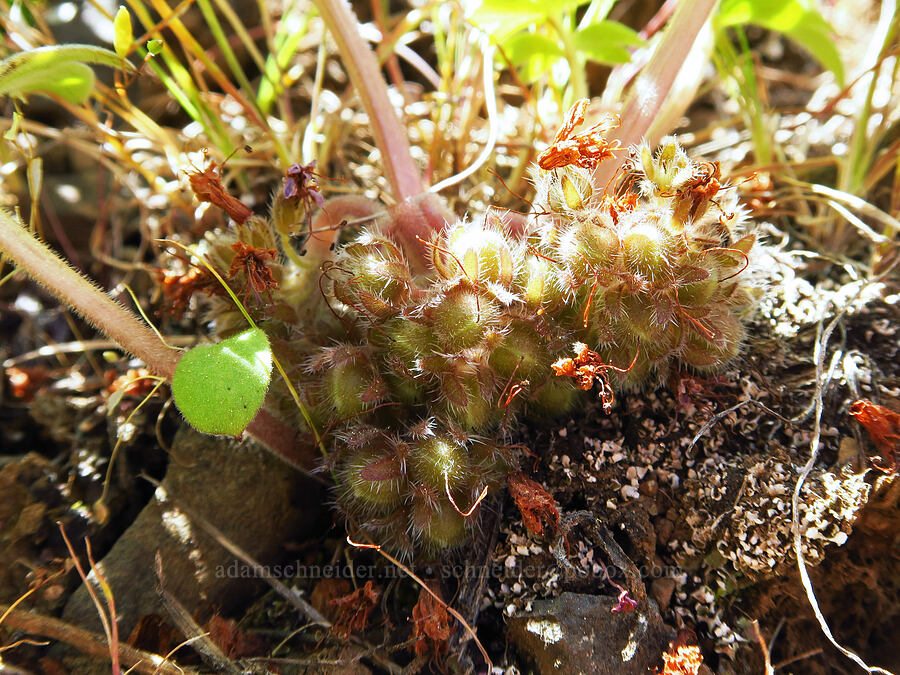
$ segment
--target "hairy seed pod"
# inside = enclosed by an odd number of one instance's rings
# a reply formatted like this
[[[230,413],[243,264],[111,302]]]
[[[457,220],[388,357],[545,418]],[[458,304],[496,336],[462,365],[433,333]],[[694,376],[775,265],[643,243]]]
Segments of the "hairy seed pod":
[[[349,360],[336,365],[325,373],[324,384],[327,400],[333,407],[337,418],[342,419],[352,417],[364,411],[383,396],[386,392],[386,386],[381,378],[376,375],[371,365],[361,359]]]
[[[405,500],[408,490],[407,482],[402,463],[386,442],[382,441],[349,455],[340,465],[336,472],[336,477],[342,492],[342,499],[348,507],[354,507],[369,513],[385,513],[398,506]]]
[[[498,224],[492,227],[479,223],[457,224],[447,232],[441,249],[435,249],[434,267],[448,280],[456,279],[461,273],[469,282],[494,283],[507,287],[511,284],[515,270],[513,252],[509,239],[501,230]]]
[[[477,346],[484,336],[488,327],[494,325],[498,318],[498,308],[496,303],[464,285],[458,285],[447,292],[430,311],[430,317],[435,335],[441,347],[449,353],[454,353]]]
[[[413,506],[413,512],[410,519],[411,529],[416,533],[427,550],[434,552],[438,552],[455,547],[465,542],[468,536],[465,524],[465,518],[454,510],[445,497],[434,505],[416,502]]]
[[[670,272],[669,257],[669,245],[666,234],[658,227],[658,223],[652,214],[645,214],[650,217],[642,221],[632,220],[624,230],[622,241],[623,258],[627,269],[630,273],[640,274],[652,280],[664,279]]]
[[[454,441],[450,436],[442,435],[429,437],[415,442],[410,447],[410,452],[407,460],[409,475],[412,480],[429,488],[439,494],[445,491],[445,483],[455,486],[467,477],[468,463],[466,448]]]
[[[571,268],[578,276],[583,278],[601,274],[619,252],[621,245],[610,218],[606,216],[588,220],[578,221],[563,231],[556,248],[556,255],[559,260]]]

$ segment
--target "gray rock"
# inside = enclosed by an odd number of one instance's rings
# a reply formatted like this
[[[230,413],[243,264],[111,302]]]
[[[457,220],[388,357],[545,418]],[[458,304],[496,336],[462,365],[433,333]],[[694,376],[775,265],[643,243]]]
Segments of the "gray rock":
[[[265,564],[275,559],[285,538],[296,535],[301,522],[315,523],[323,499],[318,488],[304,487],[309,509],[299,509],[292,501],[299,483],[308,479],[252,441],[243,442],[207,436],[185,426],[177,433],[172,450],[173,457],[161,488],[99,564],[114,593],[120,635],[126,638],[141,617],[152,612],[167,615],[156,588],[155,557],[160,554],[167,592],[202,623],[211,611],[235,606],[258,588],[240,563],[186,514],[186,510],[198,514],[258,562]],[[100,630],[96,609],[82,584],[67,603],[62,619],[81,627]]]
[[[531,612],[511,619],[508,624],[508,635],[519,651],[540,675],[625,675],[634,674],[646,675],[652,668],[661,664],[661,655],[676,632],[664,624],[654,602],[650,602],[634,611],[611,613],[617,602],[615,597],[579,594],[567,592],[552,600],[536,601]]]

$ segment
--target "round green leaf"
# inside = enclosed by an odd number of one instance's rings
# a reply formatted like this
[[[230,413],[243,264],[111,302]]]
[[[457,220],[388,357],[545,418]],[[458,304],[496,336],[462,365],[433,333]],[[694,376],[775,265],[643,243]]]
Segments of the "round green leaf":
[[[253,328],[213,345],[201,345],[187,352],[178,363],[172,382],[172,392],[177,406],[187,421],[201,432],[212,434],[240,435],[257,413],[262,404],[270,381],[273,359],[267,336],[259,328]]]

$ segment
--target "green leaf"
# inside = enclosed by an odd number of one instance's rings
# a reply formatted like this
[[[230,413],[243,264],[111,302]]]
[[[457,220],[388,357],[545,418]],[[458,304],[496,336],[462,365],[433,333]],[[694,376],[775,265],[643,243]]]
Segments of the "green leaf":
[[[555,15],[573,10],[582,5],[586,4],[589,0],[484,0],[469,17],[471,22],[489,34],[497,41],[502,41],[527,25],[545,23],[550,13]]]
[[[146,47],[147,51],[151,56],[155,56],[159,55],[162,51],[164,46],[164,41],[157,39],[152,39],[147,41]]]
[[[73,103],[83,102],[90,95],[94,82],[94,72],[84,63],[91,63],[133,69],[132,65],[109,50],[88,45],[71,44],[43,47],[18,53],[0,62],[0,96],[5,95],[20,97],[36,92],[52,92]]]
[[[630,54],[626,48],[630,46],[640,46],[645,43],[634,30],[620,23],[611,21],[600,21],[575,32],[574,41],[576,48],[591,60],[609,64],[624,63],[630,61]]]
[[[839,84],[844,84],[844,67],[833,39],[833,29],[817,10],[802,0],[724,0],[716,20],[716,26],[721,29],[736,25],[753,24],[785,35],[806,49],[826,68],[833,72]]]
[[[201,345],[187,352],[178,363],[172,382],[172,392],[177,406],[187,421],[201,432],[212,434],[240,435],[260,409],[270,381],[273,362],[273,355],[266,335],[260,328],[253,328],[213,345]]]
[[[133,41],[133,31],[131,17],[128,9],[124,6],[120,6],[114,18],[114,38],[113,43],[116,54],[120,57],[124,59],[129,52]]]
[[[542,36],[530,33],[520,33],[510,38],[503,43],[504,52],[512,64],[518,68],[519,75],[525,82],[532,82],[551,69],[555,62],[565,55],[562,48],[554,41]]]

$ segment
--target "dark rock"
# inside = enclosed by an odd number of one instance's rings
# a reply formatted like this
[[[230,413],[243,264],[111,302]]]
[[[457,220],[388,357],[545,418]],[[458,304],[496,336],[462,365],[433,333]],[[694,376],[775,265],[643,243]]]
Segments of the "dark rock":
[[[661,664],[661,655],[676,632],[664,624],[654,603],[630,612],[611,612],[618,603],[615,597],[567,593],[562,593],[558,598],[546,601],[536,601],[530,613],[510,619],[508,626],[508,635],[521,654],[534,665],[540,675],[560,674],[573,675],[646,675],[652,668]]]
[[[319,518],[314,505],[323,503],[322,496],[315,487],[305,486],[303,493],[313,498],[308,511],[291,504],[299,481],[309,480],[254,442],[242,442],[203,435],[185,426],[177,433],[172,450],[173,457],[161,488],[99,564],[114,593],[120,635],[128,635],[142,616],[153,613],[167,615],[156,588],[155,557],[161,556],[166,591],[202,623],[213,610],[227,611],[247,599],[257,586],[247,580],[254,575],[185,512],[196,513],[220,531],[224,537],[263,565],[275,561],[285,538],[296,536],[301,522],[315,523]],[[72,596],[64,610],[63,619],[82,628],[100,630],[97,612],[83,585]],[[233,575],[235,569],[246,573]]]

